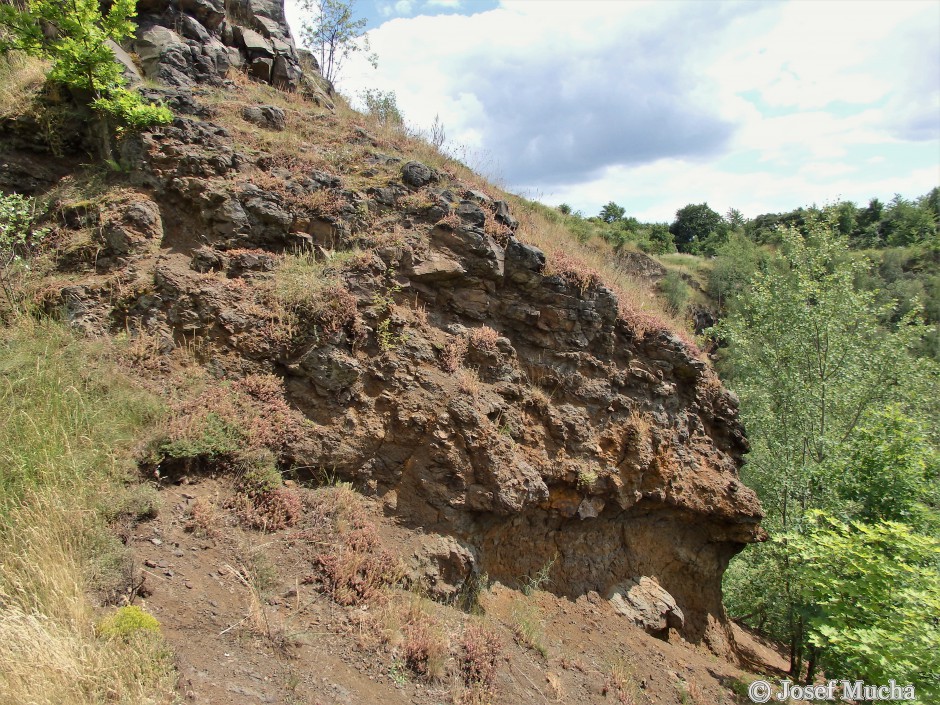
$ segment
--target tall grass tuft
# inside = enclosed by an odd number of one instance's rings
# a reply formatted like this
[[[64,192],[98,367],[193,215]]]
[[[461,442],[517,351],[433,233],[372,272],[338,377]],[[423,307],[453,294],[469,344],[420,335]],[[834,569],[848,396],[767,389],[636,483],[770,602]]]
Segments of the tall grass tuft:
[[[95,625],[101,613],[89,597],[107,575],[100,556],[110,537],[103,505],[120,497],[138,437],[152,427],[161,414],[159,401],[120,374],[105,345],[80,341],[57,323],[21,318],[0,330],[0,403],[5,411],[0,422],[0,598],[0,702],[18,705],[172,702],[175,676],[170,656],[160,635],[148,630],[123,639],[96,635]]]

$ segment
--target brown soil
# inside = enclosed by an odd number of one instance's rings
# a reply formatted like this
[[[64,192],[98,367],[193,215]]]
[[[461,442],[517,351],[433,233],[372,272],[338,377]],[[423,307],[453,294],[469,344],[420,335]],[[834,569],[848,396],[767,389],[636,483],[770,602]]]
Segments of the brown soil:
[[[299,527],[268,533],[243,528],[227,505],[235,493],[230,480],[206,477],[161,486],[162,508],[156,519],[138,525],[131,542],[145,582],[143,604],[159,619],[165,636],[178,660],[181,695],[193,703],[428,704],[460,702],[466,695],[457,667],[458,637],[467,621],[481,621],[498,634],[504,648],[492,699],[485,703],[739,703],[731,689],[736,681],[749,682],[754,676],[671,633],[669,643],[652,637],[615,613],[609,603],[591,594],[574,601],[536,590],[529,595],[495,582],[480,597],[481,616],[472,616],[454,607],[426,602],[428,611],[443,622],[451,645],[442,679],[427,682],[405,666],[395,634],[388,636],[381,602],[343,607],[303,579],[311,574],[311,563],[296,542]],[[380,502],[364,499],[362,505],[386,548],[407,559],[417,536],[385,516]],[[736,626],[735,636],[752,669],[782,669],[787,665],[779,653]],[[536,639],[545,653],[518,643],[519,623],[532,619],[544,633]],[[418,599],[400,587],[387,591],[392,600]],[[193,529],[193,507],[210,508]],[[300,488],[304,497],[333,490]],[[253,612],[253,593],[261,596]],[[260,584],[256,594],[248,584]]]

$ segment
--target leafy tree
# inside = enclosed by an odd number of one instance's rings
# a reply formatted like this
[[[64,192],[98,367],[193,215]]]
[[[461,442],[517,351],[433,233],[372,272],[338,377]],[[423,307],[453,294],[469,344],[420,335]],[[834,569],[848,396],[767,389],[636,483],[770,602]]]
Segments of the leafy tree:
[[[0,51],[18,50],[53,61],[48,80],[68,87],[74,94],[88,96],[88,102],[98,115],[102,156],[110,158],[111,120],[116,121],[116,131],[169,122],[173,117],[166,107],[146,103],[138,92],[126,88],[122,70],[107,42],[119,42],[133,33],[136,0],[114,0],[103,15],[98,0],[31,0],[20,8],[9,4],[0,4],[0,27],[6,31],[0,37]]]
[[[701,243],[718,231],[723,222],[722,217],[705,203],[700,204],[690,204],[676,211],[676,219],[669,228],[674,237],[675,243],[680,252],[691,252],[696,249],[696,245]]]
[[[718,248],[715,263],[709,272],[707,286],[709,295],[716,299],[720,307],[726,308],[734,297],[745,291],[751,279],[757,272],[764,258],[761,250],[745,235],[738,233],[732,233],[727,241]]]
[[[910,202],[897,194],[887,208],[879,225],[879,229],[882,241],[891,246],[902,246],[915,244],[928,241],[937,237],[937,221],[925,201],[921,201],[923,205]]]
[[[920,703],[937,702],[940,697],[940,540],[911,532],[908,526],[895,522],[845,523],[816,511],[808,513],[806,529],[785,539],[792,557],[791,575],[806,616],[809,644],[829,677],[885,684],[892,678],[900,684],[913,683]],[[806,679],[812,678],[815,664],[811,664]]]
[[[564,215],[569,215],[572,213],[572,209],[570,205],[566,203],[563,203],[557,206],[557,210]]]
[[[602,207],[599,216],[601,220],[607,223],[612,223],[621,220],[625,215],[625,209],[612,201]]]
[[[937,454],[929,443],[919,422],[901,411],[897,405],[890,405],[868,415],[845,448],[844,453],[836,457],[829,474],[839,500],[836,513],[868,523],[887,521],[902,522],[916,528],[931,530],[937,520],[939,468]]]
[[[725,221],[736,231],[743,231],[747,221],[741,212],[735,208],[729,208],[729,209],[725,216]]]
[[[335,82],[345,60],[357,51],[370,52],[368,37],[364,30],[367,23],[365,18],[353,19],[354,0],[303,0],[301,7],[307,15],[301,26],[301,39],[318,56],[323,77],[331,83]],[[374,53],[368,53],[367,57],[374,67],[378,64]]]
[[[882,324],[892,304],[878,305],[873,293],[854,290],[854,278],[862,263],[848,255],[846,240],[833,231],[833,221],[807,212],[803,214],[805,235],[793,227],[781,230],[781,258],[756,272],[748,289],[740,294],[731,315],[715,330],[729,345],[723,366],[741,400],[741,412],[753,446],[741,478],[757,490],[767,513],[765,524],[775,534],[800,535],[808,525],[808,511],[818,509],[856,512],[847,518],[904,516],[903,501],[890,511],[873,500],[878,488],[865,495],[861,487],[874,479],[893,489],[923,485],[926,474],[919,462],[909,462],[918,444],[911,440],[886,443],[881,450],[871,448],[872,440],[905,428],[901,421],[889,423],[877,413],[893,402],[917,412],[924,400],[936,396],[937,368],[909,354],[925,330],[914,311],[888,331]],[[791,674],[799,676],[807,643],[807,616],[798,583],[789,569],[796,556],[787,542],[753,548],[731,564],[725,583],[731,613],[757,615],[760,625],[791,646]],[[868,431],[866,424],[881,424],[882,431]],[[839,476],[858,472],[857,479]],[[911,471],[921,479],[906,477]]]
[[[649,226],[646,231],[648,239],[650,243],[650,252],[657,254],[667,254],[676,252],[676,247],[673,236],[668,227],[665,223],[654,223]]]
[[[399,127],[403,125],[403,117],[397,105],[397,97],[394,91],[383,91],[376,89],[365,89],[358,94],[365,104],[367,114],[376,118],[381,125]]]

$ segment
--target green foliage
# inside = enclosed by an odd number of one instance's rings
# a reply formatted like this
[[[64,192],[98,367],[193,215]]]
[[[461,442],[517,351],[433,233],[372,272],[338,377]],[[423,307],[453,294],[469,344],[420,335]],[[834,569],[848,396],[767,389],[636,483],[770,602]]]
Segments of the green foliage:
[[[936,366],[911,354],[926,330],[914,309],[890,330],[883,326],[892,303],[880,304],[872,292],[857,290],[853,284],[865,264],[852,257],[835,221],[807,213],[802,230],[792,227],[780,230],[781,255],[758,268],[749,286],[740,293],[729,316],[715,331],[729,345],[722,364],[741,400],[741,413],[753,446],[741,478],[757,490],[767,513],[764,525],[772,532],[798,538],[813,525],[812,510],[825,510],[848,521],[898,519],[917,526],[936,525],[936,456],[918,419],[934,418],[938,374]],[[753,548],[731,564],[724,583],[730,613],[758,619],[758,625],[791,645],[791,673],[798,678],[807,654],[813,667],[827,653],[818,642],[808,640],[813,605],[801,591],[800,576],[792,573],[795,541],[778,541]]]
[[[602,208],[599,215],[600,219],[607,223],[611,223],[623,219],[625,215],[625,209],[614,202],[611,201]]]
[[[716,299],[720,307],[725,308],[736,297],[746,290],[752,278],[766,261],[767,256],[745,234],[733,233],[726,242],[718,248],[714,265],[709,273],[707,287],[709,295]]]
[[[843,523],[820,512],[810,512],[804,532],[789,537],[795,583],[802,603],[807,605],[807,626],[810,644],[822,651],[821,664],[830,678],[862,679],[870,683],[885,683],[894,678],[899,684],[912,683],[921,702],[936,702],[940,694],[940,542],[935,538],[913,533],[907,525],[891,522],[868,524],[860,522]]]
[[[377,119],[378,122],[384,126],[403,126],[403,117],[397,105],[397,98],[394,91],[381,91],[377,89],[364,89],[358,94],[365,106],[367,114]]]
[[[92,107],[101,113],[106,114],[115,120],[119,125],[117,129],[119,134],[126,130],[138,130],[154,125],[169,123],[172,119],[172,114],[168,108],[162,105],[146,103],[138,92],[118,87],[110,90],[106,97],[98,98],[92,102]]]
[[[171,440],[165,440],[159,445],[158,452],[160,456],[173,459],[202,458],[214,459],[237,453],[241,449],[243,438],[242,431],[216,412],[208,412],[201,423],[189,429],[187,433]]]
[[[78,93],[87,95],[89,103],[104,119],[110,118],[117,121],[117,130],[132,129],[169,122],[172,118],[170,111],[162,106],[145,104],[139,93],[125,89],[122,70],[107,42],[118,42],[133,34],[136,0],[115,0],[104,15],[97,0],[68,0],[62,3],[51,0],[30,0],[23,9],[10,5],[0,5],[0,27],[6,31],[0,41],[0,51],[17,50],[53,61],[48,80],[64,85]]]
[[[0,289],[3,293],[6,306],[0,310],[0,316],[17,311],[23,297],[16,284],[18,277],[29,270],[28,258],[38,250],[48,232],[45,228],[35,227],[36,213],[36,205],[33,199],[17,194],[4,195],[0,192]]]
[[[718,233],[724,222],[719,214],[710,208],[706,203],[700,204],[690,204],[676,211],[676,218],[669,229],[673,236],[677,247],[680,252],[695,252],[706,241]]]
[[[780,263],[756,275],[750,290],[740,297],[736,311],[715,331],[731,345],[724,366],[744,403],[742,413],[755,444],[746,468],[748,481],[756,487],[770,513],[768,519],[787,529],[791,518],[820,498],[820,465],[834,450],[852,438],[866,411],[911,397],[917,366],[909,352],[925,330],[914,315],[908,316],[895,331],[886,331],[881,325],[885,312],[870,293],[855,291],[853,283],[858,263],[848,259],[845,241],[832,233],[828,223],[816,220],[806,237],[793,229],[784,231]]]
[[[831,464],[830,477],[841,505],[839,513],[870,523],[882,521],[895,521],[928,530],[936,520],[935,510],[938,505],[938,456],[927,440],[921,423],[902,412],[896,405],[869,413],[840,454]]]
[[[680,315],[684,314],[688,306],[692,293],[691,288],[676,271],[669,271],[659,284],[660,290],[664,296],[671,312],[676,315]]]
[[[370,48],[367,35],[364,31],[367,22],[365,18],[353,19],[354,0],[303,0],[301,7],[307,16],[303,21],[301,28],[301,39],[319,58],[320,69],[324,78],[331,82],[335,82],[345,60],[352,54],[360,51],[369,52]],[[377,58],[373,53],[367,56],[373,65],[377,65]]]
[[[34,233],[32,227],[35,215],[35,204],[33,199],[15,193],[8,195],[0,194],[0,259],[1,264],[15,257],[30,245],[30,240],[35,240],[38,233]]]
[[[141,633],[159,633],[160,629],[159,623],[156,618],[137,605],[128,605],[120,608],[100,621],[96,628],[97,635],[105,638],[131,639]]]

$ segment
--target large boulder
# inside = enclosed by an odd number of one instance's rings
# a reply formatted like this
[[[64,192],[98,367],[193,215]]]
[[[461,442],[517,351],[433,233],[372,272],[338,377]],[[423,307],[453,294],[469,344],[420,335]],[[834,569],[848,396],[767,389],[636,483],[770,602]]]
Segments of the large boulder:
[[[658,636],[665,636],[669,628],[681,630],[684,625],[685,617],[673,597],[654,580],[645,576],[638,576],[612,588],[608,592],[607,598],[618,613],[630,619],[649,633]]]

